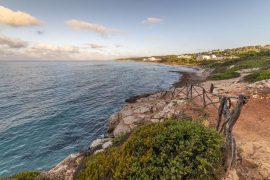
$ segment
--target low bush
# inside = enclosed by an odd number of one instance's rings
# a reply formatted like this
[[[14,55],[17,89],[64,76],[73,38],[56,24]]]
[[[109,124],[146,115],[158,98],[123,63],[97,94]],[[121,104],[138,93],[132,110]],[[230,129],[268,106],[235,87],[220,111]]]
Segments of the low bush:
[[[247,82],[255,82],[263,80],[268,79],[270,78],[270,71],[269,69],[267,70],[263,70],[256,72],[255,72],[244,77],[243,80]]]
[[[119,136],[114,138],[112,143],[113,143],[114,146],[119,146],[123,144],[128,138],[130,134],[131,133],[126,133],[119,135]]]
[[[21,172],[16,174],[16,175],[10,177],[4,178],[0,178],[0,180],[34,180],[40,173],[41,172],[29,171],[24,171],[26,172]]]
[[[217,73],[209,76],[209,79],[212,80],[223,80],[228,79],[235,78],[240,76],[240,73],[233,71],[226,71],[222,73]]]
[[[120,146],[110,148],[104,152],[89,156],[85,160],[83,169],[76,178],[80,180],[91,179],[218,179],[222,174],[222,158],[221,151],[222,137],[213,129],[208,128],[198,123],[184,120],[182,121],[167,121],[162,123],[150,124],[134,130],[127,140]]]

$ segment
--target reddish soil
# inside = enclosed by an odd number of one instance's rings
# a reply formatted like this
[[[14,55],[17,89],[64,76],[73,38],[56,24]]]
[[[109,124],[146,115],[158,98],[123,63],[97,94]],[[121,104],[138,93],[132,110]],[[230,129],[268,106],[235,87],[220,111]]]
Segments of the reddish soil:
[[[234,130],[234,133],[237,138],[253,140],[266,140],[270,142],[270,96],[269,96],[261,94],[255,98],[251,96],[249,101],[244,107],[238,120]]]

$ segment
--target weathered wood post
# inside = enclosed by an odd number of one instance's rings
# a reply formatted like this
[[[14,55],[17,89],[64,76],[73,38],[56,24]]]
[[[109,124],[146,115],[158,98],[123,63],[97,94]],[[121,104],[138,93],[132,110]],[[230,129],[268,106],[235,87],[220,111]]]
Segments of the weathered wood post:
[[[204,109],[206,107],[206,103],[205,96],[206,91],[203,87],[203,101]]]
[[[189,86],[187,84],[186,89],[187,100],[188,98],[189,100]]]
[[[210,91],[209,91],[212,95],[214,88],[214,87],[213,83],[211,83],[210,87]]]
[[[216,127],[216,129],[219,133],[220,129],[220,124],[222,120],[222,118],[225,102],[226,104],[226,97],[222,96],[223,97],[219,97],[220,105],[218,109],[218,117]]]
[[[220,109],[219,113],[222,112],[224,119],[222,126],[221,127],[220,121],[222,120],[218,119],[217,126],[217,131],[218,129],[221,134],[223,131],[225,143],[224,157],[225,159],[224,166],[226,171],[228,171],[233,165],[234,167],[236,163],[236,159],[237,151],[235,139],[232,132],[234,126],[240,115],[243,105],[246,104],[247,100],[246,96],[242,94],[240,94],[236,105],[234,109],[230,110],[230,107],[228,106],[229,98],[225,97],[221,98]],[[219,115],[220,118],[220,113]]]
[[[192,93],[193,85],[191,85],[190,88],[190,99],[192,99]]]

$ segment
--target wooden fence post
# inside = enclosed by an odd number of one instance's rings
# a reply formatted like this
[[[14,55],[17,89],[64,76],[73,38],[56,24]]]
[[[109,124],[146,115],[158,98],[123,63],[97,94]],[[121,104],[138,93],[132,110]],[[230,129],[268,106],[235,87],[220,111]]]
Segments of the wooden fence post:
[[[214,88],[214,86],[212,82],[211,84],[209,93],[210,92],[212,95]]]
[[[191,85],[190,90],[190,99],[192,99],[192,91],[193,85]]]
[[[206,103],[205,96],[206,91],[203,87],[203,101],[204,109],[206,107]]]
[[[220,127],[222,119],[223,112],[225,103],[226,103],[226,97],[222,96],[224,97],[220,97],[219,99],[220,103],[220,105],[218,109],[218,117],[216,126],[216,130],[219,132],[220,131]]]
[[[234,167],[236,163],[236,159],[237,151],[235,139],[232,132],[233,130],[233,128],[240,115],[243,105],[246,104],[247,100],[247,99],[243,94],[239,95],[237,103],[235,108],[231,110],[229,108],[227,104],[228,98],[226,99],[223,109],[224,123],[220,129],[221,133],[224,126],[224,131],[223,131],[225,138],[225,150],[224,154],[225,158],[225,170],[228,171],[233,165]]]
[[[187,84],[186,94],[187,92],[187,99],[189,99],[189,86]]]

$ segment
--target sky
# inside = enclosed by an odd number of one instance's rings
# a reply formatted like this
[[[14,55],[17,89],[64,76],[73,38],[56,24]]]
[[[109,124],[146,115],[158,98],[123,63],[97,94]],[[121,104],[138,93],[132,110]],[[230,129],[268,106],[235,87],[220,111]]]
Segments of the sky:
[[[270,0],[167,0],[46,0],[0,0],[0,60],[107,60],[116,58],[146,56],[188,53],[252,45],[265,44],[270,44]]]

